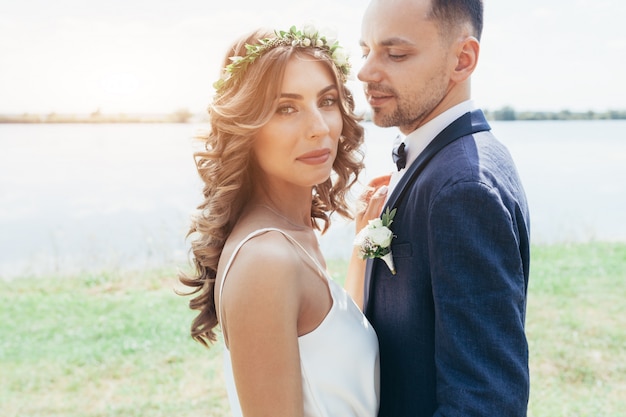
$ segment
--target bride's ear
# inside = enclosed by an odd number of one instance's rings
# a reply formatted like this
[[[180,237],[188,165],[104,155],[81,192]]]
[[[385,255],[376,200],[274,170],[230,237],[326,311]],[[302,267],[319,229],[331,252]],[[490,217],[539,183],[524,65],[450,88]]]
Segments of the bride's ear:
[[[452,73],[452,80],[457,82],[462,82],[468,79],[471,75],[476,67],[478,60],[480,49],[480,45],[477,39],[473,36],[469,36],[458,43],[456,54],[457,64]]]

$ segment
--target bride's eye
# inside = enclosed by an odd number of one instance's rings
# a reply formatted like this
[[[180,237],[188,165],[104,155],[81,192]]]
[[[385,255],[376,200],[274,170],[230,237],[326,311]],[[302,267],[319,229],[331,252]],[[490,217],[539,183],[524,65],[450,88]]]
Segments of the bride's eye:
[[[337,102],[338,101],[336,97],[330,96],[322,99],[320,103],[320,107],[330,107],[334,106]]]
[[[281,105],[277,108],[276,113],[279,114],[284,115],[288,115],[296,112],[296,108],[293,106],[289,104],[284,104],[286,105]]]

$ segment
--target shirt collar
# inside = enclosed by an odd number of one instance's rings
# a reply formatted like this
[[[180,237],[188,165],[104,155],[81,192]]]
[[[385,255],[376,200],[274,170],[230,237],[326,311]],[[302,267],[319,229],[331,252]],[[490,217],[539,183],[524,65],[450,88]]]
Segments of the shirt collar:
[[[419,155],[438,134],[450,124],[464,114],[472,111],[476,109],[474,102],[471,100],[467,100],[452,107],[431,120],[406,136],[403,141],[405,142],[407,155],[406,170],[412,164]]]

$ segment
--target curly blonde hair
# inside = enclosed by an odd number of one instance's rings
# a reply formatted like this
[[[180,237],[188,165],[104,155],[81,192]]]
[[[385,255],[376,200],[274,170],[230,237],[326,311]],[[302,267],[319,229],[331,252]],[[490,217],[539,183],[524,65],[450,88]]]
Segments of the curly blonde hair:
[[[359,123],[361,118],[355,115],[353,98],[347,87],[341,82],[339,71],[328,53],[312,47],[285,46],[281,45],[266,52],[247,68],[245,75],[238,80],[236,84],[215,96],[209,110],[210,130],[198,138],[204,142],[204,150],[194,153],[198,173],[204,183],[203,194],[204,200],[198,207],[198,213],[193,219],[187,236],[194,236],[191,246],[196,273],[191,276],[181,272],[178,279],[192,290],[184,295],[197,294],[189,302],[189,308],[200,311],[191,326],[191,336],[207,347],[217,339],[214,329],[218,325],[214,296],[217,267],[226,240],[258,185],[258,167],[252,152],[252,144],[255,133],[268,122],[276,110],[285,69],[291,57],[296,56],[323,62],[331,71],[340,91],[340,110],[342,115],[343,127],[331,178],[313,188],[311,215],[315,227],[323,233],[329,228],[331,214],[335,212],[346,218],[352,218],[346,199],[350,187],[356,182],[363,167],[363,154],[360,149],[364,139],[364,129]],[[229,64],[231,56],[243,56],[246,52],[245,45],[272,36],[272,32],[258,30],[236,42],[224,60],[223,67]]]

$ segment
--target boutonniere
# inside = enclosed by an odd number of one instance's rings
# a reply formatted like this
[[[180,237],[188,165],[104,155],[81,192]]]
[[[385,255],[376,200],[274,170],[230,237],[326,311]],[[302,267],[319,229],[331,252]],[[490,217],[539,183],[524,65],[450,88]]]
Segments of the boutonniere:
[[[354,245],[359,247],[359,254],[363,259],[372,258],[379,258],[383,259],[393,275],[397,274],[396,273],[390,246],[392,240],[395,236],[389,228],[392,223],[396,212],[395,208],[390,211],[388,207],[380,218],[374,219],[369,221],[367,226],[362,229],[356,236],[354,241]]]

